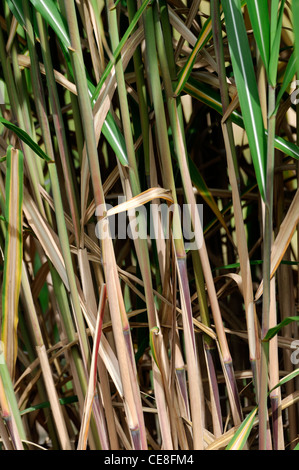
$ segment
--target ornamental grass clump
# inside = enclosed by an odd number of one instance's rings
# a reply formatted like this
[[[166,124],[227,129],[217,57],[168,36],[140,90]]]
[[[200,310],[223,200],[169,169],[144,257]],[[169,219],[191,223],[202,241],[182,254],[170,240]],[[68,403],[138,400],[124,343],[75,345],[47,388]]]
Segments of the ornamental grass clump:
[[[2,450],[232,450],[298,450],[299,340],[297,307],[299,294],[298,181],[298,95],[299,53],[299,1],[184,0],[2,0],[0,12],[0,245],[1,249],[0,444]]]

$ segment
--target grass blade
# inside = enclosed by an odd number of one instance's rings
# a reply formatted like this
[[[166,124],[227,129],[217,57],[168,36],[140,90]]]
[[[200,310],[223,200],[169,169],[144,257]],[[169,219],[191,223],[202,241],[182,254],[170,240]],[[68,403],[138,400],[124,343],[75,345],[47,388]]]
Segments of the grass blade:
[[[269,329],[266,335],[263,340],[265,341],[269,341],[276,335],[277,335],[280,330],[284,327],[292,322],[299,322],[299,316],[291,316],[293,317],[288,317],[274,327]]]
[[[270,86],[275,86],[277,81],[277,75],[279,51],[281,40],[281,31],[282,25],[285,0],[281,2],[278,18],[277,17],[277,10],[273,9],[273,14],[271,10],[271,29],[272,27],[272,21],[275,26],[275,35],[271,45],[270,52],[270,58],[268,76]],[[273,8],[273,2],[271,6]]]
[[[242,450],[246,443],[253,426],[255,421],[255,417],[258,409],[256,406],[246,418],[240,426],[234,435],[234,436],[227,446],[225,450]]]
[[[179,96],[185,85],[192,71],[197,55],[201,49],[205,46],[212,36],[212,27],[211,20],[209,17],[204,24],[196,43],[185,65],[179,75],[178,80],[174,94],[175,96]]]
[[[33,140],[24,130],[7,120],[1,117],[0,118],[0,123],[1,123],[7,128],[15,133],[20,139],[23,142],[31,148],[39,157],[43,159],[47,162],[50,163],[54,163],[54,161],[50,159],[40,146],[36,144]]]
[[[30,0],[35,9],[42,15],[45,20],[53,30],[61,42],[65,47],[69,48],[71,44],[70,43],[69,36],[67,28],[57,7],[53,0]]]
[[[292,17],[293,22],[294,34],[295,41],[294,42],[294,49],[296,57],[297,71],[297,77],[299,73],[299,29],[298,25],[296,21],[296,18],[298,18],[299,12],[299,1],[297,0],[293,0],[292,5],[292,11],[293,19]]]
[[[239,100],[241,108],[255,170],[259,188],[262,198],[265,199],[266,187],[266,143],[264,133],[264,128],[257,86],[248,40],[241,8],[241,4],[240,0],[228,0],[222,4],[224,12],[232,62]]]
[[[24,26],[25,22],[25,21],[22,9],[22,0],[6,0],[6,2],[8,5],[10,9],[20,25]]]
[[[270,58],[270,22],[268,8],[268,4],[267,0],[256,0],[247,2],[247,6],[252,26],[255,39],[262,59],[265,67],[266,72],[268,73],[269,62]]]
[[[288,62],[285,72],[282,84],[276,99],[276,106],[273,114],[277,113],[280,102],[282,97],[294,76],[296,72],[297,62],[297,58],[295,52],[293,52]]]

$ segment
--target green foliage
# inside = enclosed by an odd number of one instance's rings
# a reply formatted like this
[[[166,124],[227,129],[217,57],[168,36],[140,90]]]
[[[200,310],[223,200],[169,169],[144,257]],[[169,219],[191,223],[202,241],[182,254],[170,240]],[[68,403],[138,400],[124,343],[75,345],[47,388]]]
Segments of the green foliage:
[[[289,358],[293,342],[298,336],[298,201],[298,106],[290,97],[291,85],[299,75],[299,0],[221,1],[141,0],[2,0],[0,11],[0,82],[5,85],[5,104],[1,104],[0,131],[0,282],[2,289],[0,360],[0,438],[2,449],[28,448],[114,450],[226,450],[298,449],[298,417],[294,412],[298,398],[298,370]],[[152,218],[150,212],[160,201],[170,212],[162,237],[160,218]],[[148,236],[133,239],[128,236],[129,223]],[[117,237],[112,237],[105,223],[115,215]],[[191,228],[198,247],[190,249],[187,228]],[[197,212],[197,204],[203,204],[202,221]],[[102,217],[111,204],[110,217]],[[117,208],[120,195],[125,201]]]

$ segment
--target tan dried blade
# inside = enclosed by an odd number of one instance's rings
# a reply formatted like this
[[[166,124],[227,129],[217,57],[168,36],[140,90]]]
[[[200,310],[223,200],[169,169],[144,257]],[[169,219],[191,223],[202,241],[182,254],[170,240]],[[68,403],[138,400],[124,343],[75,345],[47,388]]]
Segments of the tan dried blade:
[[[1,337],[4,347],[4,353],[7,366],[12,378],[14,377],[14,373],[18,344],[17,339],[18,309],[21,280],[23,252],[22,217],[23,195],[23,153],[10,147],[7,153],[7,166],[5,190],[5,215],[7,227],[5,243],[4,270],[2,292],[2,318]]]

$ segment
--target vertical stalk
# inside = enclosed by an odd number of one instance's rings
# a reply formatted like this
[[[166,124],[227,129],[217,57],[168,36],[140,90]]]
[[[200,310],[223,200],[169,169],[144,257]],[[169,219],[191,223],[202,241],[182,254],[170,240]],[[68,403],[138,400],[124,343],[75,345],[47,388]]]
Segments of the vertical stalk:
[[[261,450],[266,450],[267,446],[267,402],[268,378],[269,343],[263,340],[269,328],[270,320],[270,305],[271,295],[270,280],[271,258],[272,235],[273,217],[273,186],[274,164],[274,145],[276,117],[274,113],[275,107],[275,87],[270,84],[268,86],[268,131],[267,154],[267,169],[266,192],[265,210],[264,231],[263,260],[263,281],[264,285],[263,296],[262,326],[261,335],[262,342],[261,357],[260,386],[259,409],[259,445]]]
[[[118,88],[118,93],[122,120],[129,164],[129,178],[133,196],[137,196],[141,191],[141,186],[139,178],[138,170],[133,141],[127,96],[123,68],[121,59],[115,65]],[[135,241],[136,250],[144,283],[149,325],[150,330],[156,326],[158,321],[154,302],[153,291],[150,267],[150,263],[147,240],[142,238],[137,238]],[[119,43],[119,39],[116,10],[108,7],[108,14],[110,34],[113,53]],[[167,391],[168,383],[164,381],[165,398],[169,400],[171,396]],[[139,215],[139,224],[145,227],[145,221],[142,211]],[[167,358],[167,353],[163,346],[163,352],[164,358]],[[159,407],[160,409],[164,406],[160,401]],[[170,411],[173,405],[168,403]],[[161,398],[164,402],[164,398],[161,395]],[[114,5],[112,1],[110,6]],[[152,367],[155,367],[154,362]]]
[[[215,403],[212,407],[212,417],[214,425],[214,431],[215,435],[221,433],[223,428],[219,392],[215,364],[215,359],[214,354],[216,349],[214,341],[208,335],[204,334],[203,339],[209,376],[209,381],[211,393],[211,401]],[[169,20],[167,3],[163,0],[159,4],[160,21],[163,34],[163,41],[165,45],[165,50],[162,46],[160,49],[160,60],[164,58],[164,65],[162,68],[162,72],[165,78],[166,73],[165,70],[169,69],[169,74],[173,89],[175,88],[176,78],[176,72],[175,55],[173,51],[171,28]],[[206,326],[210,327],[210,323],[204,279],[200,257],[198,251],[192,250],[192,257],[194,273],[202,321]],[[171,96],[172,90],[169,83],[166,78],[165,82]],[[198,8],[197,4],[193,2],[192,7]],[[177,52],[182,41],[178,41]],[[155,34],[159,34],[159,29],[157,29]],[[166,60],[165,59],[164,50],[166,54]]]
[[[215,356],[216,348],[214,340],[204,332],[203,337],[203,342],[206,355],[207,367],[209,377],[211,400],[214,404],[216,412],[216,417],[212,412],[214,435],[216,436],[223,433],[223,428],[221,408],[215,361]],[[192,250],[192,256],[194,273],[196,286],[197,291],[202,323],[210,328],[210,321],[206,294],[204,277],[201,262],[198,251]]]
[[[79,332],[79,336],[85,368],[87,371],[89,358],[89,348],[86,335],[85,326],[80,304],[70,251],[68,236],[64,219],[64,214],[57,172],[55,164],[49,170],[50,177],[53,193],[58,231],[70,286],[73,303],[73,307],[75,311],[75,319]],[[23,0],[23,7],[26,20],[27,38],[31,61],[31,73],[34,95],[36,99],[36,107],[38,116],[47,153],[54,160],[54,152],[50,130],[47,117],[45,113],[46,109],[45,101],[34,43],[34,36],[29,6],[27,0]],[[49,50],[44,51],[44,59],[46,59],[46,68],[50,85],[50,95],[56,128],[58,134],[59,148],[62,154],[63,163],[67,182],[71,176],[71,172],[69,167],[67,167],[66,146],[65,135],[63,139],[63,130],[61,126],[62,116],[59,112],[58,99],[57,94],[55,94],[56,84],[51,81],[52,69],[49,57]],[[77,243],[79,243],[78,220],[78,213],[75,204],[75,196],[70,182],[69,186],[68,184],[71,210],[76,234],[77,232]],[[94,438],[97,441],[97,436],[94,425],[94,418],[92,418],[92,426]],[[81,374],[81,386],[85,389],[84,379]],[[43,348],[38,344],[39,354],[43,354]],[[45,43],[42,29],[41,34],[43,44]],[[65,446],[65,438],[62,445]],[[38,26],[42,27],[41,22]]]

